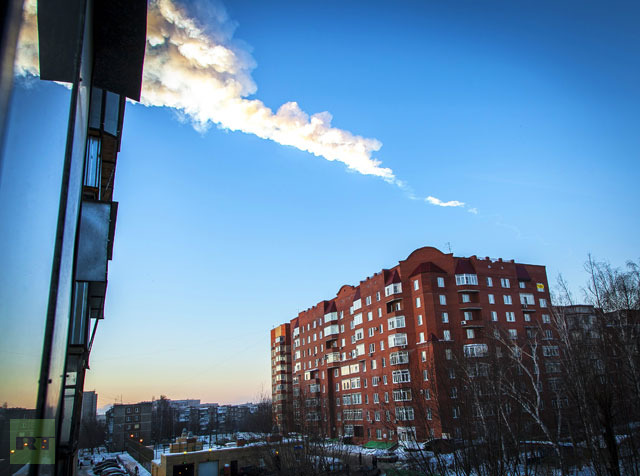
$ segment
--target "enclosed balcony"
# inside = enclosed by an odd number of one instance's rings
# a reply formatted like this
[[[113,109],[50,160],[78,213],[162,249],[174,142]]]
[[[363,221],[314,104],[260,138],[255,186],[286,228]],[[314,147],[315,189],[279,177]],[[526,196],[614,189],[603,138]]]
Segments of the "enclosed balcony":
[[[338,319],[338,313],[336,312],[331,312],[324,315],[324,322],[327,323],[331,322],[339,320]]]
[[[339,325],[329,325],[331,326],[326,326],[324,330],[324,336],[330,336],[339,334]]]
[[[339,363],[341,359],[340,358],[340,353],[338,352],[334,352],[326,354],[325,359],[327,364],[332,364]]]

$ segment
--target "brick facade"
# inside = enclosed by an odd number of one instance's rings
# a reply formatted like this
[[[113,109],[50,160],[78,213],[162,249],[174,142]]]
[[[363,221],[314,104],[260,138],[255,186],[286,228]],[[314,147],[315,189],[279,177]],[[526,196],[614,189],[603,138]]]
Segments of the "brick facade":
[[[522,339],[535,328],[551,340],[550,301],[545,267],[472,256],[468,258],[456,257],[429,246],[415,251],[393,268],[384,269],[354,286],[344,285],[333,299],[321,302],[302,312],[295,318],[271,331],[273,393],[275,420],[283,421],[287,418],[304,426],[314,422],[323,435],[333,437],[352,436],[355,442],[404,439],[408,431],[415,432],[419,440],[434,437],[453,437],[456,433],[455,377],[454,356],[482,359],[496,352],[496,332],[512,340]],[[278,387],[283,378],[287,385]],[[280,425],[281,430],[291,430]]]

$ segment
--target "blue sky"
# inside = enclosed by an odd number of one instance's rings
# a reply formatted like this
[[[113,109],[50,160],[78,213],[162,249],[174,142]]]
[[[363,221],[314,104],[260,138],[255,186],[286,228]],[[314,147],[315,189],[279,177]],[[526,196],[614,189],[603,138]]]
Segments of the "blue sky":
[[[354,284],[384,267],[391,267],[419,246],[432,246],[464,256],[475,254],[546,265],[551,283],[561,272],[577,292],[586,279],[582,267],[588,252],[617,266],[639,257],[638,226],[640,35],[635,24],[640,8],[630,2],[352,2],[233,2],[225,4],[228,17],[219,22],[203,12],[221,11],[221,4],[187,4],[186,15],[200,15],[200,28],[253,59],[245,72],[258,89],[243,98],[258,99],[274,111],[291,100],[309,114],[330,111],[333,127],[383,143],[372,155],[407,185],[403,187],[287,145],[215,126],[195,131],[189,115],[172,108],[128,104],[115,184],[115,199],[120,203],[105,319],[99,326],[86,387],[98,390],[101,406],[119,399],[135,401],[161,395],[224,402],[246,401],[269,389],[268,330],[321,300],[333,297],[343,283]],[[19,314],[37,330],[44,317],[59,169],[69,93],[63,86],[21,78],[16,83],[1,187],[3,235],[0,265],[9,272],[1,282],[2,321]],[[41,341],[37,331],[22,342],[19,325],[8,324],[4,339],[15,338],[7,355],[22,363],[18,344],[36,351]],[[423,201],[428,196],[464,202],[464,207],[438,207]],[[0,400],[20,400],[8,392]]]

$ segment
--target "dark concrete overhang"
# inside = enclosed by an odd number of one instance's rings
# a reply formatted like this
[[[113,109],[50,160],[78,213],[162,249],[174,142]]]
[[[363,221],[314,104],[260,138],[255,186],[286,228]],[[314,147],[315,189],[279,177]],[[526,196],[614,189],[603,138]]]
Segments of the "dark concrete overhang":
[[[93,85],[139,102],[142,80],[142,76],[146,39],[147,0],[94,0],[92,4],[93,10]],[[41,79],[73,83],[81,49],[78,47],[82,43],[86,0],[38,0],[38,20],[40,75]]]

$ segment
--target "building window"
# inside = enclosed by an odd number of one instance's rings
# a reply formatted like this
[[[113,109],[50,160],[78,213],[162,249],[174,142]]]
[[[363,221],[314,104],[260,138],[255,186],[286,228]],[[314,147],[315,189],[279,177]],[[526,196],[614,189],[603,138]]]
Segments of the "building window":
[[[428,371],[429,370],[425,369],[423,371],[423,379],[424,381],[428,381],[429,379],[428,375]]]
[[[419,335],[419,343],[421,343],[425,342],[424,332],[420,332]]]
[[[378,316],[379,318],[382,317],[382,309],[380,308],[378,308]]]
[[[452,380],[456,378],[455,374],[455,370],[452,368],[450,368],[448,372],[449,374],[449,378]]]
[[[510,329],[508,330],[509,334],[509,338],[514,340],[517,339],[517,330],[515,329]]]
[[[386,366],[386,358],[384,357],[381,358],[382,368],[385,368]]]
[[[370,345],[369,343],[369,353],[372,354],[375,352],[375,343],[371,343]]]
[[[381,296],[380,292],[376,292],[376,301],[380,301],[381,297]]]
[[[419,288],[419,280],[417,279],[415,280],[414,281],[414,290],[418,290]]]
[[[372,321],[373,319],[373,315],[372,311],[368,311],[367,314],[367,319],[368,321]]]
[[[396,389],[398,390],[393,390],[393,397],[394,401],[410,401],[412,400],[412,396],[411,391],[410,389]]]
[[[426,362],[427,358],[426,353],[426,351],[421,351],[421,362]]]
[[[455,275],[456,283],[458,285],[476,285],[478,284],[477,275],[473,274],[458,274],[460,275]]]
[[[543,346],[543,355],[546,357],[557,357],[560,355],[559,352],[559,347],[557,346]]]
[[[401,370],[397,370],[392,372],[392,380],[394,384],[401,383],[406,383],[410,382],[410,374],[408,369],[403,369]]]
[[[504,304],[507,305],[511,305],[512,303],[512,297],[509,295],[505,295],[503,296]]]
[[[375,328],[369,328],[368,331],[368,335],[369,337],[373,337],[375,333]]]
[[[407,351],[400,351],[398,352],[394,352],[390,354],[390,365],[394,365],[407,364],[409,361],[409,355]]]
[[[398,294],[402,293],[402,287],[401,283],[393,283],[385,287],[385,296],[389,296],[394,294]]]
[[[439,301],[441,305],[446,305],[446,295],[439,295]]]
[[[383,375],[383,384],[386,385],[387,385],[388,381],[387,380],[387,375]]]
[[[515,322],[515,313],[513,312],[506,312],[506,318],[507,322]]]
[[[510,288],[510,282],[508,278],[501,278],[500,283],[501,281],[501,287],[506,288]]]
[[[486,281],[488,287],[492,287],[493,285],[492,278],[487,276]]]
[[[541,309],[542,308],[546,308],[547,306],[547,300],[543,298],[542,298],[540,299],[539,300]]]
[[[420,297],[416,297],[416,308],[420,308],[421,306],[421,301]]]
[[[394,316],[396,317],[389,318],[388,321],[388,326],[389,330],[392,330],[398,328],[404,328],[405,326],[405,317],[403,316]]]
[[[491,315],[492,321],[498,321],[498,315],[496,311],[491,311]]]
[[[419,314],[418,317],[418,325],[423,325],[423,315]]]
[[[466,329],[466,334],[468,339],[473,339],[475,338],[475,334],[474,329]]]
[[[550,315],[546,314],[542,314],[542,322],[548,324],[550,323]]]
[[[469,321],[473,320],[473,315],[471,311],[464,311],[464,319],[465,321]]]
[[[437,283],[438,287],[442,287],[441,288],[445,287],[445,282],[443,277],[437,277]]]
[[[494,294],[489,294],[488,296],[489,304],[495,304],[495,299]]]
[[[446,360],[452,360],[452,350],[450,349],[445,349],[445,356]]]
[[[443,312],[442,315],[442,322],[444,323],[448,323],[449,321],[448,313],[447,312]]]
[[[443,333],[443,338],[446,342],[447,341],[451,340],[450,331],[448,330],[444,330]]]
[[[535,305],[535,299],[533,295],[534,294],[527,294],[521,293],[520,296],[520,301],[522,305]]]
[[[462,302],[465,303],[469,303],[470,301],[470,295],[468,294],[462,294]]]
[[[365,302],[367,306],[372,304],[371,303],[372,301],[371,296],[367,296],[365,299]]]
[[[388,337],[389,341],[389,347],[407,346],[407,334],[393,334]]]
[[[395,412],[396,420],[401,421],[410,421],[414,420],[414,409],[411,407],[396,407]]]

